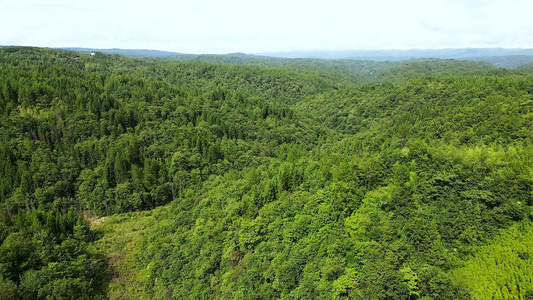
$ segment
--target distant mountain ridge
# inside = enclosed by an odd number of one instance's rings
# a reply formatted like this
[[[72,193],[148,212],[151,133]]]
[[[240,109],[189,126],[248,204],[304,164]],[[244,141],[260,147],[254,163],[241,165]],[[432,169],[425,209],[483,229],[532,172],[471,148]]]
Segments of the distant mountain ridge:
[[[168,51],[147,49],[129,49],[113,48],[107,49],[91,48],[69,47],[67,48],[58,48],[56,49],[65,50],[82,52],[89,53],[94,52],[98,52],[108,54],[117,54],[126,56],[131,57],[171,57],[176,56],[185,57],[210,56],[224,56],[242,58],[250,58],[265,57],[259,55],[249,54],[241,52],[230,53],[226,54],[189,54],[185,53]]]
[[[335,60],[344,59],[386,61],[401,61],[427,58],[484,61],[489,63],[497,67],[510,68],[516,68],[529,63],[533,63],[533,49],[516,49],[494,48],[458,48],[456,49],[420,49],[398,50],[359,50],[337,51],[303,51],[281,52],[261,53],[261,55],[282,58],[300,58],[331,59]]]
[[[172,52],[168,51],[145,49],[122,49],[118,48],[106,49],[91,48],[69,47],[63,48],[57,48],[57,49],[74,51],[83,52],[99,52],[109,54],[118,54],[126,56],[141,57],[164,57],[184,55],[184,53]]]
[[[455,59],[460,59],[484,57],[495,56],[512,56],[524,55],[533,56],[533,49],[516,49],[494,48],[452,48],[450,49],[427,49],[391,50],[358,50],[336,51],[301,51],[279,52],[268,52],[259,54],[275,57],[296,58],[311,58],[334,59],[349,59],[372,60],[404,60],[424,58]]]
[[[109,54],[117,54],[132,57],[170,58],[174,57],[184,59],[199,59],[211,57],[225,57],[242,59],[255,58],[260,58],[264,59],[273,58],[298,59],[355,60],[390,61],[400,61],[422,59],[448,59],[481,61],[487,62],[497,67],[508,68],[516,68],[533,63],[533,49],[505,48],[461,48],[439,49],[377,50],[357,50],[335,51],[295,51],[279,52],[245,53],[240,52],[224,54],[188,54],[179,52],[145,49],[124,49],[116,48],[106,49],[74,47],[56,48],[58,49],[90,53],[91,52],[99,52]]]
[[[507,56],[496,56],[476,57],[464,59],[462,60],[481,61],[487,62],[497,67],[512,68],[516,68],[533,63],[533,55],[509,55]]]

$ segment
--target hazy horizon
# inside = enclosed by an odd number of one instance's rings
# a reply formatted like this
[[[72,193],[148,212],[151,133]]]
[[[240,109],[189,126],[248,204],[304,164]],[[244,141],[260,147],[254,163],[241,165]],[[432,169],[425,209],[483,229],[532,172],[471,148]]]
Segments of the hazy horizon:
[[[304,50],[300,49],[292,50],[276,50],[265,52],[251,52],[237,51],[221,53],[212,53],[208,52],[196,53],[189,53],[181,51],[166,50],[153,48],[129,48],[107,47],[98,47],[68,46],[50,47],[46,46],[32,45],[0,44],[0,47],[31,47],[55,49],[68,50],[84,49],[93,50],[119,50],[142,51],[155,51],[173,53],[196,55],[218,55],[239,54],[256,55],[258,56],[272,54],[310,53],[354,53],[359,52],[364,53],[377,52],[381,51],[386,52],[391,52],[428,51],[457,51],[464,50],[511,51],[516,51],[533,50],[533,48],[517,48],[495,47],[478,48],[476,47],[454,48],[407,48],[403,49],[397,48],[386,48],[364,49],[351,49],[343,50],[321,49],[314,49]]]
[[[267,3],[252,3],[242,0],[232,0],[224,2],[209,0],[190,2],[173,2],[165,0],[153,0],[150,4],[99,0],[75,3],[63,0],[21,0],[14,2],[0,4],[3,14],[0,25],[10,29],[0,32],[0,44],[45,47],[75,47],[109,49],[150,49],[194,54],[252,53],[308,51],[396,50],[427,49],[490,48],[533,48],[533,25],[528,14],[533,8],[533,2],[524,0],[443,0],[433,1],[411,0],[400,2],[390,0],[366,1],[332,0],[327,5],[300,1],[290,1],[274,0]]]

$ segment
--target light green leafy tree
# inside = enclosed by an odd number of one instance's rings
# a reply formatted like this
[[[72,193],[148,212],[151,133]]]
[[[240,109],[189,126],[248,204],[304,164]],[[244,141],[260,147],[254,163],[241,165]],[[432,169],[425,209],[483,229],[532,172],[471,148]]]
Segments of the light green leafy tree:
[[[407,282],[409,293],[409,298],[410,300],[412,295],[419,296],[418,288],[417,284],[419,279],[416,273],[408,266],[404,268],[399,271],[403,274],[403,280]]]
[[[333,300],[344,299],[353,299],[353,296],[357,296],[358,292],[359,280],[357,271],[351,268],[347,268],[344,275],[340,276],[338,279],[333,282]]]

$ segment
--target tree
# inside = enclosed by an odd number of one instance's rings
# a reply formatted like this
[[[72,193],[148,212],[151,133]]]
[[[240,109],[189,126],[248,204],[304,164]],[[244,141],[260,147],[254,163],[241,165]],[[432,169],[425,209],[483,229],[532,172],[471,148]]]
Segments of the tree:
[[[417,284],[419,279],[415,272],[408,266],[407,266],[403,268],[399,271],[403,274],[403,279],[407,284],[409,292],[409,298],[410,300],[412,295],[419,296],[418,288]]]
[[[359,284],[359,276],[358,272],[351,268],[347,268],[344,275],[340,276],[338,279],[333,282],[333,299],[337,300],[338,299],[356,299],[362,296],[358,290]]]

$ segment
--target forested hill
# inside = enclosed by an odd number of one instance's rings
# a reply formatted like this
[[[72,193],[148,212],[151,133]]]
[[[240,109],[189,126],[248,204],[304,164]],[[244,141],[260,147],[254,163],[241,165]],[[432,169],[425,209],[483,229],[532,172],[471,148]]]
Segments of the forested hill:
[[[513,70],[492,68],[487,63],[447,60],[424,60],[392,63],[376,62],[203,57],[195,59],[134,59],[116,55],[90,54],[38,48],[5,47],[0,52],[0,299],[523,299],[533,298],[532,272],[533,160],[533,72],[527,68]]]
[[[189,60],[203,60],[242,61],[243,58],[259,61],[275,62],[276,60],[281,61],[295,61],[302,60],[309,61],[313,59],[317,61],[336,64],[335,60],[342,60],[341,65],[345,65],[347,61],[370,61],[393,62],[409,61],[423,59],[451,59],[487,62],[496,67],[515,68],[533,62],[533,49],[505,49],[501,48],[471,49],[428,49],[424,50],[420,49],[402,50],[365,50],[343,51],[306,51],[267,53],[260,55],[256,54],[234,53],[210,55],[187,54],[175,52],[141,49],[118,49],[74,48],[60,48],[58,49],[76,51],[86,53],[95,53],[118,54],[130,57],[138,57],[165,58]]]

